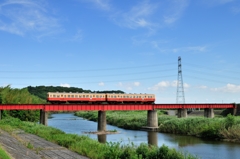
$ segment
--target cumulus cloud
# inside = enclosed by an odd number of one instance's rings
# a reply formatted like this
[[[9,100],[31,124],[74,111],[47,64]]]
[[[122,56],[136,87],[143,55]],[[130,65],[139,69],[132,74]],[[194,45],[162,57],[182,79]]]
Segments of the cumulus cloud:
[[[136,87],[139,87],[141,83],[139,82],[132,82],[124,83],[120,82],[116,85],[123,88],[127,90],[133,90],[135,86]]]
[[[152,90],[155,91],[159,90],[163,90],[170,87],[177,87],[177,81],[171,81],[173,82],[167,81],[162,81],[153,86],[148,88],[148,90]],[[184,88],[188,88],[191,86],[189,84],[185,83],[183,84]]]
[[[203,89],[207,89],[208,87],[204,85],[200,85],[202,86],[198,86],[197,88]]]
[[[104,86],[106,84],[103,82],[98,83],[99,86]]]
[[[134,82],[134,84],[133,82],[134,86],[140,86],[140,82]]]
[[[217,88],[213,88],[210,90],[218,92],[217,91],[232,93],[239,93],[240,91],[240,85],[228,84],[226,86]]]
[[[66,84],[60,84],[60,86],[64,87],[68,87],[69,89],[70,85],[71,84],[64,83]]]
[[[40,3],[43,1],[20,0],[6,0],[1,3],[0,4],[0,30],[19,35],[23,36],[27,33],[37,33],[38,35],[45,36],[53,33],[59,31],[60,25],[59,27],[58,21],[55,17],[51,16],[50,15],[49,11],[44,3]]]

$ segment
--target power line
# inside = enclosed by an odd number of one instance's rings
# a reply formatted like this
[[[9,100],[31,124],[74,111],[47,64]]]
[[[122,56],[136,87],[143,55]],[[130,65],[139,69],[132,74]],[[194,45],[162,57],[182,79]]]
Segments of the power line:
[[[240,78],[236,77],[232,77],[224,75],[220,74],[222,75],[211,73],[205,72],[188,69],[184,69],[189,71],[192,72],[197,72],[201,73],[205,75],[213,76],[217,77],[218,76],[219,77],[228,78],[232,80],[232,79],[239,80],[240,80]]]
[[[86,76],[70,77],[72,76],[64,77],[48,77],[50,76],[46,77],[0,77],[0,78],[5,79],[13,79],[11,78],[18,79],[46,79],[61,78],[65,79],[78,78],[84,78],[99,77],[106,77],[119,76],[128,75],[147,74],[154,73],[165,72],[175,70],[177,69],[165,69],[167,70],[162,70],[150,71],[140,72],[130,73],[118,74],[102,75]]]
[[[84,82],[72,83],[69,84],[89,84],[94,83],[105,82],[112,83],[110,82],[115,82],[130,81],[136,81],[145,80],[154,79],[168,77],[174,77],[177,75],[168,75],[164,76],[160,76],[152,77],[142,78],[128,79],[124,79],[120,80],[122,79],[115,80],[111,80],[107,81],[104,80],[100,81],[102,80],[90,82],[88,81]],[[16,85],[30,85],[28,84],[22,84],[24,83],[20,84],[13,83]],[[48,83],[47,85],[49,85]]]
[[[159,66],[170,65],[175,64],[177,63],[166,63],[164,64],[145,65],[138,66],[128,67],[123,67],[111,68],[95,69],[91,69],[75,70],[60,70],[62,71],[58,70],[48,70],[42,71],[44,70],[38,71],[0,71],[2,73],[57,73],[72,72],[80,72],[95,71],[117,70],[126,69],[141,68],[146,68],[150,67]]]

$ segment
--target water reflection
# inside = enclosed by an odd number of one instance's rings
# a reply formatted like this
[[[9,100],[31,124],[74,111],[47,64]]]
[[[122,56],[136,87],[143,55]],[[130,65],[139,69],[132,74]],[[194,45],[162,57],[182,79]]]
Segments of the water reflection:
[[[115,126],[107,125],[107,130],[116,130],[120,133],[116,134],[99,135],[93,134],[84,134],[84,132],[92,132],[97,130],[97,123],[90,121],[77,117],[72,114],[53,114],[52,116],[53,118],[48,120],[49,126],[52,126],[62,130],[67,133],[86,135],[93,139],[94,139],[102,143],[109,142],[118,142],[123,145],[134,143],[134,145],[140,145],[141,143],[145,143],[151,145],[163,146],[163,144],[171,148],[179,149],[185,152],[186,151],[190,153],[198,156],[204,159],[215,159],[213,158],[222,159],[232,158],[235,159],[240,159],[240,154],[239,156],[240,148],[240,144],[227,142],[223,142],[208,140],[204,140],[199,138],[188,136],[184,136],[171,134],[167,134],[154,132],[139,131],[131,130],[127,130],[116,127]]]
[[[97,135],[98,137],[98,142],[102,143],[106,143],[107,135],[105,134],[99,134]]]
[[[148,144],[151,145],[158,146],[158,132],[154,132],[148,131]]]

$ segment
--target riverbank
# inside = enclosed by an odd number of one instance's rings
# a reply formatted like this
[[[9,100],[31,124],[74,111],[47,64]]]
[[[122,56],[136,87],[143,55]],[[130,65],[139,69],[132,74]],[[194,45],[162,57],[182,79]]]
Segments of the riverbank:
[[[228,115],[227,117],[220,117],[220,116],[213,118],[206,118],[197,116],[193,116],[186,118],[177,118],[176,116],[172,116],[164,115],[163,111],[158,111],[158,123],[159,127],[158,131],[160,132],[176,134],[187,135],[194,136],[202,138],[208,138],[214,140],[221,140],[235,142],[240,142],[240,117]],[[108,111],[106,115],[107,121],[108,124],[117,126],[125,129],[140,130],[142,127],[147,125],[147,111]],[[88,119],[88,120],[97,121],[97,112],[92,111],[90,112],[76,112],[75,115]]]
[[[4,119],[0,121],[0,129],[6,130],[10,134],[17,130],[24,130],[24,132],[34,134],[51,142],[55,143],[79,154],[95,159],[121,158],[141,159],[146,158],[163,158],[190,159],[194,159],[198,157],[189,154],[178,151],[174,149],[169,148],[166,146],[157,147],[153,146],[150,147],[146,144],[142,144],[138,147],[131,144],[123,146],[118,143],[110,143],[102,144],[95,140],[93,140],[86,136],[82,136],[71,134],[67,134],[57,129],[29,122],[23,122],[17,119],[10,118]],[[31,147],[31,145],[28,146]]]

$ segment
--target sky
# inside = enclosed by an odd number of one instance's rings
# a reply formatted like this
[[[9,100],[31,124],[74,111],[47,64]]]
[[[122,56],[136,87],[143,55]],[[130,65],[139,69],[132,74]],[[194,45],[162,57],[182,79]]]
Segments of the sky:
[[[9,85],[13,88],[23,88],[29,86],[52,86],[77,87],[94,91],[113,90],[121,90],[127,93],[147,93],[156,95],[156,103],[176,103],[177,99],[182,100],[182,90],[178,96],[177,89],[178,77],[182,77],[180,81],[183,85],[184,91],[185,103],[240,103],[240,0],[120,0],[44,0],[0,0],[0,88]],[[178,57],[181,57],[181,68],[182,72],[180,76],[178,62]]]

